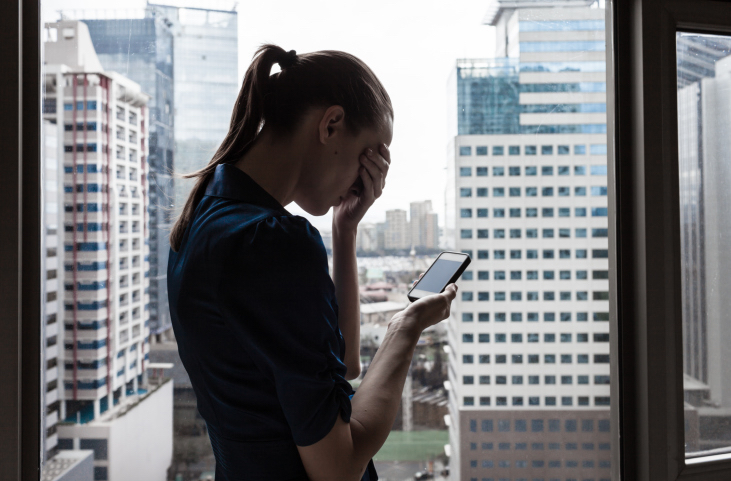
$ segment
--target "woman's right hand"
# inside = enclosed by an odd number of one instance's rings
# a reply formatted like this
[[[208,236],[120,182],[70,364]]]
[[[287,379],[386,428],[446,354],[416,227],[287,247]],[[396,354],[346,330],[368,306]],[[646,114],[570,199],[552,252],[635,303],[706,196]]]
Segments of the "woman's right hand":
[[[405,309],[396,315],[394,319],[398,319],[411,324],[420,332],[429,327],[449,317],[452,302],[455,298],[458,290],[456,284],[453,283],[448,285],[443,293],[430,295],[423,297],[412,303]]]

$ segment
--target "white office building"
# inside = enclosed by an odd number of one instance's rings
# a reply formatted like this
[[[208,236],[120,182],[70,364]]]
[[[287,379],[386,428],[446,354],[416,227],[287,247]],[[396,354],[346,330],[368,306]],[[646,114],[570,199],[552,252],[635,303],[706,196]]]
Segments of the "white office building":
[[[462,277],[449,324],[450,367],[449,378],[451,479],[471,481],[490,479],[588,479],[603,481],[610,478],[607,172],[604,34],[604,12],[591,1],[532,2],[492,0],[484,23],[497,27],[497,59],[467,59],[458,61],[450,86],[456,107],[452,121],[457,124],[450,152],[446,198],[446,246],[470,254],[472,263]]]

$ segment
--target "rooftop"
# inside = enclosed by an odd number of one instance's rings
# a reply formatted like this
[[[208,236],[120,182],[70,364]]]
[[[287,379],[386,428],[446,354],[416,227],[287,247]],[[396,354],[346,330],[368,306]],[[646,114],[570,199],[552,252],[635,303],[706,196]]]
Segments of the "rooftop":
[[[493,26],[497,25],[503,11],[521,8],[546,8],[569,7],[587,7],[595,3],[595,0],[488,0],[487,10],[483,19],[483,24]]]

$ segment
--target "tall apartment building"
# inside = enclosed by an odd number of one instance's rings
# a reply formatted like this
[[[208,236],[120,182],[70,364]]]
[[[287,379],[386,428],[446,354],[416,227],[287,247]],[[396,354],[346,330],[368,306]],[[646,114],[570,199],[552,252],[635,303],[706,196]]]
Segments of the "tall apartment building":
[[[238,19],[236,10],[219,10],[200,8],[182,8],[164,5],[148,4],[148,8],[169,21],[174,34],[173,69],[175,105],[174,120],[175,154],[175,173],[186,173],[195,171],[207,165],[213,154],[227,133],[234,105],[240,86],[238,71]],[[181,209],[193,184],[190,179],[176,179],[175,185],[176,199],[176,212]]]
[[[731,305],[724,289],[706,289],[712,285],[731,285],[731,260],[728,255],[725,241],[731,228],[727,212],[729,183],[731,179],[731,139],[728,134],[731,129],[731,38],[682,34],[678,39],[678,126],[679,144],[681,247],[683,302],[683,359],[685,378],[686,402],[694,407],[692,411],[686,410],[686,430],[690,432],[694,419],[697,423],[697,443],[686,447],[686,451],[702,451],[729,447],[727,427],[731,422],[731,377],[726,367],[731,361],[731,328],[725,317]]]
[[[396,209],[386,211],[386,219],[384,237],[384,249],[411,249],[411,244],[409,224],[407,218],[407,211],[400,209]]]
[[[81,19],[88,27],[95,51],[105,71],[115,71],[139,84],[142,91],[151,96],[147,107],[149,114],[147,121],[149,138],[148,175],[149,202],[148,207],[150,251],[150,306],[149,313],[151,334],[161,336],[171,329],[167,290],[167,261],[169,249],[169,234],[175,196],[173,175],[174,163],[174,130],[173,119],[175,108],[174,100],[173,51],[174,38],[172,21],[149,6],[144,11],[143,18],[127,18]],[[107,16],[113,16],[114,11],[92,11]]]
[[[147,213],[148,95],[142,92],[139,85],[116,73],[104,71],[96,55],[86,25],[75,20],[46,24],[50,40],[45,43],[44,120],[53,124],[58,142],[58,172],[63,188],[59,193],[59,204],[64,206],[58,221],[63,223],[63,255],[56,263],[63,268],[63,320],[63,351],[58,353],[61,366],[60,421],[57,426],[59,449],[94,449],[94,479],[117,481],[129,479],[163,479],[172,454],[172,383],[148,392],[145,371],[149,358],[149,231]]]
[[[573,0],[550,2],[492,0],[484,22],[497,28],[497,59],[458,60],[450,87],[456,107],[452,112],[454,131],[446,196],[446,239],[449,247],[471,254],[473,262],[463,276],[449,323],[450,364],[449,380],[451,479],[473,481],[490,479],[531,480],[577,479],[610,480],[608,275],[604,11],[591,1]]]
[[[42,461],[45,462],[56,454],[57,439],[56,424],[59,419],[58,357],[59,339],[63,339],[63,332],[59,332],[59,302],[63,291],[59,291],[59,279],[63,279],[62,264],[59,264],[59,222],[64,214],[60,208],[60,197],[59,192],[62,186],[58,158],[58,139],[55,126],[48,121],[44,121],[44,141],[42,145],[43,165],[43,198],[42,259],[42,298],[45,299],[41,307],[41,324],[44,343],[42,354],[42,404],[45,408],[41,421],[42,427],[41,447]]]
[[[410,225],[411,245],[414,247],[431,248],[432,249],[438,247],[438,222],[436,217],[436,213],[432,213],[432,204],[430,200],[410,203]]]

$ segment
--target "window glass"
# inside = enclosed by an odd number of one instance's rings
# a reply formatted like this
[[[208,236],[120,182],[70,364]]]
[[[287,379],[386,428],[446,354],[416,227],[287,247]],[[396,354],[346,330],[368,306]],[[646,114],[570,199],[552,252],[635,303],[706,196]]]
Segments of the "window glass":
[[[404,288],[429,266],[441,249],[467,253],[473,259],[453,306],[454,318],[420,338],[394,430],[375,459],[381,479],[405,479],[428,465],[438,474],[448,461],[452,479],[499,480],[609,479],[608,426],[609,413],[608,240],[605,100],[604,9],[581,2],[543,8],[503,7],[483,28],[506,32],[486,59],[460,59],[460,30],[482,21],[482,14],[455,28],[455,6],[444,1],[436,28],[451,33],[439,41],[453,53],[453,74],[446,89],[423,89],[405,76],[371,65],[381,78],[389,78],[394,105],[435,106],[448,99],[450,115],[404,113],[403,140],[415,139],[408,178],[388,177],[392,205],[376,203],[358,229],[356,244],[361,300],[361,376],[351,382],[357,389],[382,340],[383,330],[404,299]],[[156,451],[125,458],[97,430],[99,420],[130,419],[132,414],[145,412],[146,400],[170,388],[169,410],[143,422],[146,429],[156,430],[156,419],[172,419],[171,446],[154,446],[161,453],[173,452],[171,459],[156,459],[155,478],[205,479],[215,468],[205,422],[195,410],[193,391],[178,358],[167,304],[167,234],[193,182],[176,175],[201,169],[225,136],[246,65],[249,44],[265,42],[266,23],[246,25],[246,36],[238,37],[238,13],[205,5],[189,8],[149,4],[140,12],[64,12],[66,22],[84,21],[75,59],[99,59],[89,66],[60,68],[47,47],[43,94],[45,180],[51,181],[46,194],[44,256],[43,354],[57,357],[43,360],[44,461],[63,451],[90,449],[95,480],[114,476],[114,466],[147,462]],[[441,78],[439,73],[375,39],[352,53],[424,73],[426,79]],[[315,218],[294,210],[315,226],[333,271],[331,217]],[[301,24],[317,24],[321,15],[316,11],[282,19],[282,29],[301,36]],[[436,145],[451,145],[445,172],[424,161]],[[337,28],[330,48],[350,50]],[[581,443],[606,447],[579,457]],[[79,0],[53,0],[62,9],[74,9]],[[145,445],[141,438],[121,442],[131,451]],[[100,71],[113,72],[111,95]],[[412,27],[406,15],[399,22],[406,37]],[[446,119],[450,138],[430,125],[440,125]],[[88,90],[69,84],[87,77]],[[71,33],[61,28],[53,41],[61,41]],[[272,3],[262,14],[284,8]],[[583,430],[568,430],[567,418]],[[322,29],[309,29],[313,42]],[[388,11],[397,21],[399,5]],[[711,444],[699,440],[699,450]]]
[[[731,379],[726,373],[731,357],[728,347],[731,330],[727,315],[731,302],[727,287],[731,284],[731,274],[725,239],[731,234],[731,224],[728,214],[729,196],[728,183],[731,178],[731,151],[728,146],[731,115],[728,106],[731,81],[731,36],[704,35],[678,32],[676,36],[677,58],[678,145],[681,283],[682,287],[682,325],[685,433],[685,456],[696,458],[718,453],[727,453],[731,443],[731,425],[723,420],[731,403]],[[606,382],[605,378],[595,376],[595,381]],[[599,279],[607,275],[601,271],[596,273]],[[595,342],[604,342],[602,337],[594,336]]]

